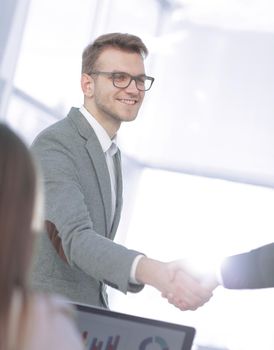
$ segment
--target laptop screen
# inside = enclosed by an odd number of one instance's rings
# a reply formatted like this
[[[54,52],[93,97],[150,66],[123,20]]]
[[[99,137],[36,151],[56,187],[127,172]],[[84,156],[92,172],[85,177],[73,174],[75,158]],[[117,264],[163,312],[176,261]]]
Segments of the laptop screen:
[[[85,350],[190,350],[192,346],[195,333],[195,329],[192,327],[156,320],[120,313],[100,308],[76,304],[77,323],[78,327],[83,337],[86,346]]]

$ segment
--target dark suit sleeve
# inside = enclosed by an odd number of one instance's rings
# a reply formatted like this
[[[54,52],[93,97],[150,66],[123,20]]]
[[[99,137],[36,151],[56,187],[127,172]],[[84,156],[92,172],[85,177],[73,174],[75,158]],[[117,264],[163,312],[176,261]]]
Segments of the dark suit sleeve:
[[[258,248],[246,253],[236,255],[226,258],[221,268],[221,273],[224,287],[232,289],[248,289],[267,288],[274,287],[274,243],[272,243]]]

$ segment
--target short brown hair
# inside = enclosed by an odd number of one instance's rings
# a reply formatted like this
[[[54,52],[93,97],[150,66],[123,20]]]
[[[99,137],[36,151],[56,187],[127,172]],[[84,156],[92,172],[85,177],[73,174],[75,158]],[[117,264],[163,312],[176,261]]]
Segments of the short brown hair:
[[[11,307],[13,294],[16,288],[21,292],[24,298],[24,307],[26,301],[27,281],[27,277],[30,260],[32,253],[33,236],[31,230],[31,225],[35,203],[36,189],[36,173],[34,163],[31,155],[27,147],[24,143],[10,128],[3,124],[0,124],[0,238],[1,242],[0,247],[0,349],[6,349],[8,319]]]
[[[142,40],[137,36],[131,34],[123,33],[108,33],[100,36],[92,43],[87,46],[84,50],[82,56],[82,73],[90,74],[94,68],[95,63],[103,50],[109,47],[116,48],[128,52],[139,53],[144,59],[148,54],[148,50]]]

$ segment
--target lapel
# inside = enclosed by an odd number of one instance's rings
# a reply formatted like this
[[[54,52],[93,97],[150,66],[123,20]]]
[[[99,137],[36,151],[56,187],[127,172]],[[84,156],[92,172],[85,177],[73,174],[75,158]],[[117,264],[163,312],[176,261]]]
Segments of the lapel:
[[[123,188],[122,179],[121,160],[121,156],[119,148],[114,157],[114,161],[116,170],[117,182],[117,189],[116,202],[116,206],[114,218],[110,234],[110,238],[114,238],[120,219],[122,207],[122,196]]]
[[[93,129],[82,114],[80,113],[78,109],[73,107],[69,112],[68,116],[76,126],[80,135],[86,140],[86,148],[88,152],[94,167],[97,177],[97,179],[105,211],[106,229],[106,235],[110,234],[111,226],[111,187],[109,174],[106,162],[104,153],[97,137]]]

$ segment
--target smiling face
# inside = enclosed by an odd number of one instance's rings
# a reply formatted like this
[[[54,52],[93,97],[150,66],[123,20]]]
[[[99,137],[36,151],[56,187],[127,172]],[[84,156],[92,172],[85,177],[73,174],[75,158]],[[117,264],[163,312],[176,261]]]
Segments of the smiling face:
[[[91,75],[83,74],[81,79],[82,87],[85,97],[85,106],[88,110],[106,130],[111,137],[116,133],[120,126],[121,122],[134,120],[137,116],[145,95],[144,91],[139,91],[136,87],[134,79],[127,88],[118,88],[113,85],[111,76],[107,75]],[[144,62],[142,56],[136,53],[122,51],[114,48],[106,48],[99,57],[95,65],[94,71],[109,72],[124,72],[134,76],[145,74]]]

